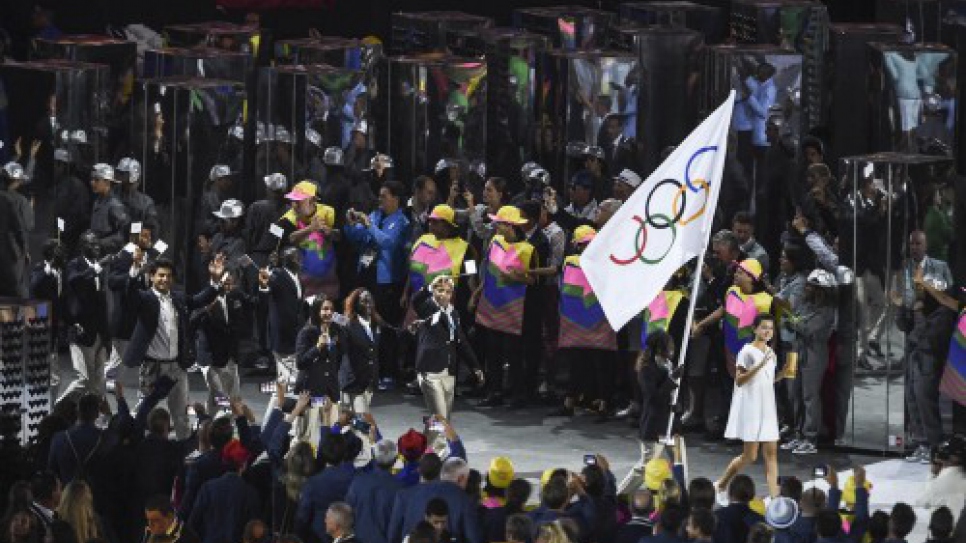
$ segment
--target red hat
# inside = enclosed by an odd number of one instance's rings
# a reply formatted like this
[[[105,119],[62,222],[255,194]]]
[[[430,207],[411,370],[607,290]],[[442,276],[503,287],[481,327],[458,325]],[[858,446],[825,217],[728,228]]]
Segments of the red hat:
[[[222,450],[221,458],[223,463],[233,469],[238,469],[244,466],[248,461],[250,454],[248,450],[244,447],[238,439],[232,439]]]
[[[414,461],[420,457],[425,452],[427,444],[427,439],[424,435],[411,428],[407,432],[400,437],[397,442],[397,447],[400,454],[405,457],[407,461]]]

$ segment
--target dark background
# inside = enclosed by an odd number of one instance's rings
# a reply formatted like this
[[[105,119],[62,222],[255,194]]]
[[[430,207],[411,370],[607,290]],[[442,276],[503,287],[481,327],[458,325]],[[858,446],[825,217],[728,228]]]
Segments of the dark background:
[[[500,26],[510,25],[511,10],[523,7],[571,4],[617,11],[618,0],[591,2],[552,0],[458,2],[451,0],[319,0],[324,7],[312,9],[269,9],[262,11],[262,26],[273,29],[276,39],[305,37],[311,27],[326,35],[357,37],[374,34],[386,41],[389,35],[390,14],[395,11],[458,10],[493,17]],[[159,30],[167,24],[223,20],[242,22],[245,11],[217,9],[214,0],[45,0],[38,2],[27,0],[0,0],[0,20],[14,41],[14,57],[23,58],[26,37],[30,36],[30,15],[36,4],[53,10],[55,25],[67,34],[82,33],[103,34],[108,25],[124,25],[137,22]],[[868,22],[874,19],[874,3],[870,0],[839,0],[827,3],[831,18],[834,22]],[[727,8],[729,2],[725,0],[700,0],[705,4]]]

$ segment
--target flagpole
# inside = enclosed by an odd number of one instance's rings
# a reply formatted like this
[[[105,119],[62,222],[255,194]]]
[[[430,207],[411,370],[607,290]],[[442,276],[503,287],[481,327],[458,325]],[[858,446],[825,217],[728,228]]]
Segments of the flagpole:
[[[707,250],[708,241],[706,240],[704,249],[697,258],[698,258],[688,306],[688,310],[681,347],[679,353],[677,367],[684,367],[693,325],[694,316],[702,272],[704,264],[704,256]],[[678,401],[680,390],[681,376],[675,381],[676,385],[671,400],[671,410],[665,437],[666,444],[670,445],[672,442],[672,433],[675,417],[674,408]],[[707,236],[710,238],[710,228]]]

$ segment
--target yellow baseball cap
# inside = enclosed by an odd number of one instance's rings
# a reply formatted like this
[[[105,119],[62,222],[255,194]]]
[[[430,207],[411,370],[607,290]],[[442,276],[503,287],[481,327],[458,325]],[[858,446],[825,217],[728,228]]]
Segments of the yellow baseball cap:
[[[489,484],[496,488],[507,488],[514,477],[515,473],[514,467],[509,458],[502,456],[492,459],[489,467],[487,477]]]
[[[575,229],[573,236],[573,244],[583,244],[588,243],[596,237],[597,232],[594,228],[588,225],[581,225]]]
[[[522,218],[520,209],[514,206],[502,206],[496,214],[489,214],[489,218],[494,222],[500,223],[500,222],[513,225],[522,225],[526,223],[526,220]]]
[[[285,198],[294,201],[300,201],[316,197],[317,193],[317,186],[312,181],[304,180],[295,185],[292,191],[285,195]]]
[[[761,277],[763,269],[759,261],[753,258],[749,258],[739,262],[738,267],[752,277],[757,282]]]
[[[457,226],[455,220],[455,212],[451,206],[445,204],[441,204],[434,207],[427,219],[441,220],[446,222],[453,226]]]

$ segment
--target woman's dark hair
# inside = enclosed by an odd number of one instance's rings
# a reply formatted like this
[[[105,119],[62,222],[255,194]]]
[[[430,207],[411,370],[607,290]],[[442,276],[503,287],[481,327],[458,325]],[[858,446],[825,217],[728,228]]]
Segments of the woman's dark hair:
[[[433,181],[432,177],[425,175],[417,176],[413,182],[413,193],[423,190],[429,181]]]
[[[532,486],[526,479],[513,479],[508,486],[506,490],[506,500],[505,509],[508,515],[525,512],[524,508],[532,492]]]
[[[475,469],[471,469],[468,474],[465,489],[465,491],[475,503],[479,504],[482,500],[483,488],[483,478],[481,472]]]
[[[657,330],[648,334],[643,349],[638,357],[638,369],[649,363],[653,362],[657,356],[669,357],[673,339],[666,331],[661,330]]]
[[[487,181],[491,182],[495,190],[501,194],[501,202],[505,202],[507,198],[508,184],[505,178],[501,177],[490,177]]]
[[[796,244],[789,243],[784,246],[783,251],[787,260],[789,261],[796,272],[801,272],[807,267],[806,260],[806,254],[802,247]]]
[[[714,508],[716,500],[716,490],[713,483],[708,479],[703,477],[699,477],[691,480],[688,486],[687,497],[692,508],[704,508],[711,510]]]
[[[334,302],[328,298],[325,294],[319,293],[314,299],[310,307],[309,322],[315,326],[321,326],[321,319],[319,315],[322,306],[327,302],[331,303],[334,311]]]
[[[754,323],[754,328],[757,328],[762,322],[769,321],[774,325],[775,324],[775,320],[774,316],[769,313],[764,313],[756,316]]]

